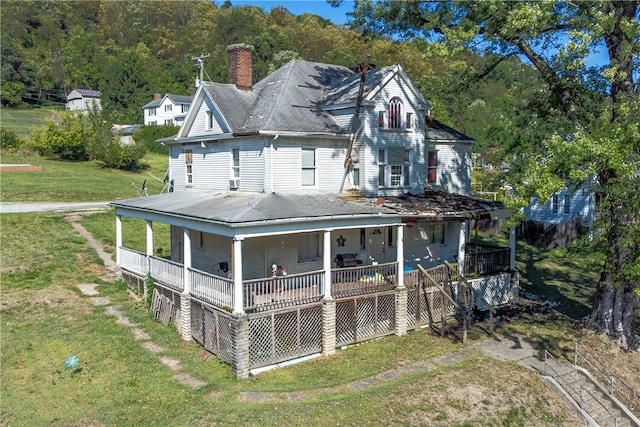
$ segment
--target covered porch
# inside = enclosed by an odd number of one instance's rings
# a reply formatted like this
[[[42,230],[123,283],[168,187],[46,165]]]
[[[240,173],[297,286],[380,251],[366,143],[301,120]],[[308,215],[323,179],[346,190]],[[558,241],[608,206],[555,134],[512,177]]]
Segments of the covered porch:
[[[237,377],[247,377],[250,370],[316,354],[333,354],[338,347],[389,334],[403,335],[408,329],[421,327],[437,316],[443,318],[457,311],[441,293],[447,292],[456,297],[454,275],[437,276],[454,268],[458,278],[469,272],[467,265],[477,264],[477,253],[470,252],[468,223],[460,212],[444,217],[412,215],[379,204],[318,200],[304,212],[294,212],[286,218],[272,218],[283,205],[276,200],[271,211],[261,202],[252,197],[234,206],[219,206],[230,201],[198,195],[192,207],[183,200],[172,207],[173,198],[155,196],[116,203],[116,229],[117,263],[130,283],[137,283],[140,293],[147,292],[149,284],[175,307],[175,319],[183,340],[194,339],[230,365]],[[509,294],[511,288],[512,252],[508,252],[509,266],[504,268],[504,251],[485,256],[482,271],[476,273],[477,289],[499,288],[502,296]],[[137,251],[124,246],[123,215],[143,219],[146,225],[146,251]],[[154,255],[154,221],[171,225],[172,260]],[[446,291],[432,287],[418,269],[417,265],[435,268],[429,270]],[[432,242],[433,223],[443,224],[442,241]],[[292,242],[297,242],[297,252],[305,252],[304,257],[293,256]],[[447,271],[439,268],[445,260],[450,262]],[[262,218],[251,217],[257,208]],[[227,212],[235,212],[243,218],[233,217]],[[308,247],[319,249],[317,253],[309,252]]]

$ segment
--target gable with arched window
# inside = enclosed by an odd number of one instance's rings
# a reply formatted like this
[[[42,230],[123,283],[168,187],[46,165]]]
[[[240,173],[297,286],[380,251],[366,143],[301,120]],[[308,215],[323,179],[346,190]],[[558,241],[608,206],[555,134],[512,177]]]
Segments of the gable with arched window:
[[[410,112],[403,113],[403,103],[400,98],[394,97],[389,102],[387,106],[387,110],[378,112],[378,128],[395,129],[412,129],[413,114]]]

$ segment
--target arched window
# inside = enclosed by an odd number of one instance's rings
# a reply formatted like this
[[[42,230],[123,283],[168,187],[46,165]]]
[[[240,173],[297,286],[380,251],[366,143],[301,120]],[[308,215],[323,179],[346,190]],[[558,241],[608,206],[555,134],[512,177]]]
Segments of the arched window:
[[[402,104],[401,100],[397,98],[393,98],[389,103],[389,128],[398,129],[402,128]]]

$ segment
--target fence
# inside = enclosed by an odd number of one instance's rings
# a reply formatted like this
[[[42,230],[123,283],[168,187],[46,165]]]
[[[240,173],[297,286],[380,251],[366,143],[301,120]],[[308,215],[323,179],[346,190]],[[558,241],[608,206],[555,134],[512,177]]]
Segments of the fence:
[[[332,270],[332,295],[337,298],[342,297],[375,292],[393,289],[396,285],[397,263],[387,263],[375,265],[350,268],[340,268]]]

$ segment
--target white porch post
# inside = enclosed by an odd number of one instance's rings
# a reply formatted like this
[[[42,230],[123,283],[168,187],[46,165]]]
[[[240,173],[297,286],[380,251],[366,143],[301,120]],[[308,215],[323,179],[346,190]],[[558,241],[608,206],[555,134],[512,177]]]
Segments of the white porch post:
[[[122,246],[123,239],[122,232],[122,220],[121,215],[117,214],[116,217],[116,264],[119,268],[120,266],[120,250]]]
[[[184,241],[183,250],[183,257],[184,279],[184,288],[183,293],[190,294],[191,290],[191,286],[189,274],[189,269],[191,268],[192,258],[192,244],[191,240],[190,231],[188,228],[183,228]]]
[[[243,238],[235,237],[234,236],[233,241],[232,274],[234,285],[234,296],[233,300],[234,302],[233,313],[240,314],[244,313],[243,306],[244,306],[243,295],[242,257],[242,246]]]
[[[509,232],[509,236],[510,258],[510,271],[514,271],[516,267],[516,234],[515,227],[512,227]]]
[[[146,253],[149,257],[154,255],[154,243],[153,226],[153,222],[147,219],[146,224]]]
[[[459,274],[464,276],[465,270],[465,258],[467,237],[468,221],[460,222],[459,235],[458,261],[459,267]]]
[[[396,237],[397,259],[398,266],[397,279],[397,287],[404,287],[404,239],[403,235],[404,227],[402,223],[396,226],[397,233],[396,231],[397,239]]]
[[[324,299],[332,299],[331,290],[331,249],[331,235],[332,229],[324,229],[323,254],[323,259],[324,281]]]
[[[183,256],[184,280],[183,278],[184,288],[180,296],[181,309],[180,316],[180,330],[182,339],[187,341],[192,339],[191,322],[191,294],[191,284],[189,270],[191,268],[192,256],[192,248],[190,232],[189,228],[183,227],[183,238],[184,242],[183,249]]]

